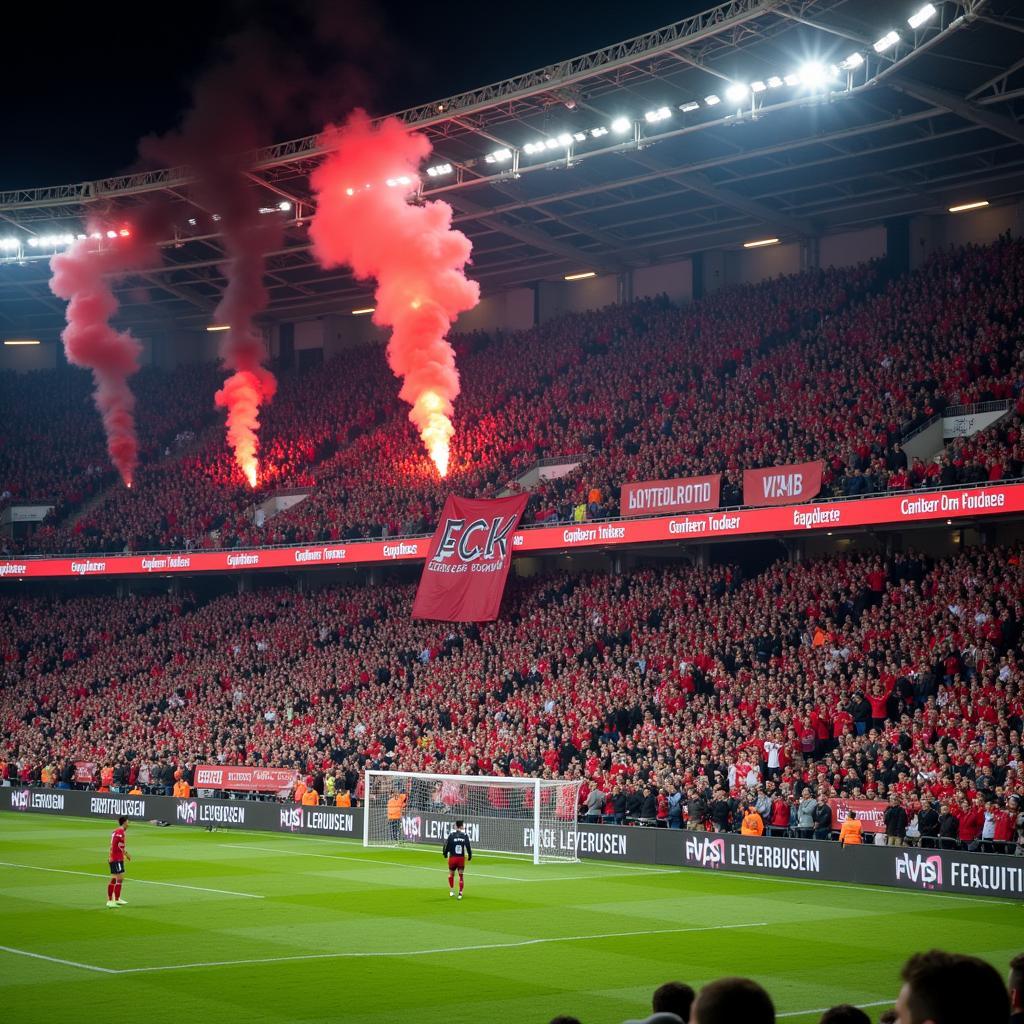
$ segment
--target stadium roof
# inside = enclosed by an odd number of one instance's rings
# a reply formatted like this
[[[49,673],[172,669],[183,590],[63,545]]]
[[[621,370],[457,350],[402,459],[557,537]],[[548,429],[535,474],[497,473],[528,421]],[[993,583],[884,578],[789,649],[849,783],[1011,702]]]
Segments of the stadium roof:
[[[486,87],[401,112],[397,116],[428,134],[435,146],[431,163],[452,168],[424,178],[423,196],[444,198],[456,209],[456,222],[474,241],[473,273],[487,293],[580,270],[615,272],[769,235],[787,240],[874,223],[899,215],[942,212],[954,202],[982,198],[994,203],[1024,194],[1024,16],[1015,0],[936,2],[931,15],[919,0],[735,0],[662,29]],[[180,212],[175,237],[166,241],[163,265],[120,285],[124,314],[136,326],[208,324],[224,283],[217,226],[194,201],[188,169],[178,167],[78,184],[0,193],[0,245],[7,228],[13,241],[83,230],[88,214],[131,220],[133,207],[159,193]],[[251,175],[265,194],[266,207],[286,222],[285,241],[269,259],[270,319],[296,318],[366,305],[372,289],[343,272],[321,272],[308,250],[309,173],[321,155],[315,136],[271,146],[252,155]],[[0,330],[54,332],[62,322],[63,305],[48,292],[45,247],[0,250]],[[766,84],[763,90],[742,92],[726,93],[734,85]],[[915,29],[907,21],[920,10],[924,19]],[[892,30],[900,37],[877,47]]]

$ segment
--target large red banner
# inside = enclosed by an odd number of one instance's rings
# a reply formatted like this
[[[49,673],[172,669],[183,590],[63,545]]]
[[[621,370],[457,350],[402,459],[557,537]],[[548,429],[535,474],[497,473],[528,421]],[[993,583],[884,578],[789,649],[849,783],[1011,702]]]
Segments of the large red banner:
[[[493,500],[469,499],[449,495],[440,520],[430,544],[412,612],[412,618],[459,622],[492,621],[497,618],[512,556],[512,536],[525,507],[528,495],[522,494]]]
[[[627,545],[704,543],[710,539],[850,530],[867,527],[950,522],[958,524],[981,518],[1024,514],[1024,483],[996,484],[981,487],[897,493],[843,501],[826,501],[779,507],[751,508],[610,521],[542,526],[513,532],[510,543],[516,555],[621,547]],[[343,565],[371,565],[424,560],[430,543],[427,537],[234,550],[192,551],[146,555],[109,554],[0,559],[0,583],[28,578],[142,576],[155,573],[169,576],[287,569],[291,571],[326,569]]]
[[[747,470],[743,474],[743,503],[750,506],[785,505],[813,499],[820,492],[823,468],[821,460],[813,462]]]
[[[628,483],[621,486],[620,513],[623,517],[693,511],[717,508],[720,502],[720,475]]]
[[[290,793],[294,787],[298,777],[298,770],[291,769],[263,767],[198,765],[195,770],[194,783],[196,789],[274,793]]]
[[[885,832],[884,814],[888,805],[885,801],[875,800],[859,800],[840,798],[833,798],[828,801],[833,811],[834,821],[834,827],[838,828],[851,810],[855,812],[862,825],[862,830],[867,833]]]

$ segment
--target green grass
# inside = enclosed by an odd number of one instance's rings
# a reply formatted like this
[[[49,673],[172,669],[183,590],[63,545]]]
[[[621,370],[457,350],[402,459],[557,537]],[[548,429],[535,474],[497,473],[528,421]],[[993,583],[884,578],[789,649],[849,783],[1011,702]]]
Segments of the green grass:
[[[123,894],[130,905],[112,910],[104,906],[109,823],[0,813],[0,934],[0,1016],[8,1024],[131,1021],[158,1024],[198,1021],[253,1024],[415,1021],[419,1024],[499,1021],[503,1024],[544,1024],[557,1013],[571,1013],[587,1024],[613,1024],[648,1013],[652,989],[672,978],[698,986],[724,974],[746,974],[766,984],[784,1021],[817,1022],[817,1009],[845,1001],[882,1007],[897,994],[900,963],[913,951],[936,946],[983,956],[1004,972],[1008,959],[1020,951],[1024,908],[1020,903],[889,889],[807,883],[691,870],[649,869],[594,861],[536,867],[520,859],[478,854],[467,872],[466,900],[449,899],[444,864],[437,851],[370,849],[342,840],[222,830],[215,832],[134,824],[127,830],[132,861]]]

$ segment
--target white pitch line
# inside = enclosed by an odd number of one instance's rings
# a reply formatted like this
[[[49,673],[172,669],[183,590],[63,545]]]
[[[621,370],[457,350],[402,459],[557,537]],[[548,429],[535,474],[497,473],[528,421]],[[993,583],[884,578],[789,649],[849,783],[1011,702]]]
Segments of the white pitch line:
[[[423,865],[368,857],[358,854],[325,854],[303,851],[297,854],[294,850],[290,850],[282,843],[275,847],[265,847],[252,844],[238,844],[218,843],[218,847],[241,850],[249,850],[272,853],[282,856],[304,856],[335,860],[339,859],[388,865],[440,874],[444,869],[444,864],[434,867]],[[606,872],[584,875],[553,875],[545,877],[523,877],[490,873],[472,868],[467,868],[473,877],[484,877],[502,881],[535,883],[608,878],[614,878],[633,873],[628,869],[611,873]],[[676,874],[677,872],[669,870],[660,873]]]
[[[107,974],[119,974],[120,970],[112,969],[31,952],[7,946],[0,945],[0,951],[35,959],[95,972]]]
[[[824,1014],[830,1007],[794,1011],[776,1013],[776,1018],[787,1018],[807,1015],[812,1014]],[[893,1006],[895,1002],[894,997],[893,999],[853,1004],[860,1008],[872,1008],[882,1006]]]
[[[545,944],[574,942],[665,934],[672,934],[767,927],[768,922],[756,922],[702,927],[661,929],[539,938],[500,943],[494,943],[400,951],[360,951],[313,954],[299,954],[274,957],[193,963],[121,969],[112,972],[119,974],[149,973],[212,967],[235,966],[285,962],[355,958],[397,958],[500,949],[511,949]]]
[[[260,895],[220,889],[142,879],[132,877],[130,881],[132,885],[139,884],[146,884],[185,889],[189,890],[256,899],[265,899],[265,895]],[[36,865],[29,865],[11,862],[0,861],[0,866],[16,868],[97,878],[108,878],[109,876],[98,873],[45,867]]]

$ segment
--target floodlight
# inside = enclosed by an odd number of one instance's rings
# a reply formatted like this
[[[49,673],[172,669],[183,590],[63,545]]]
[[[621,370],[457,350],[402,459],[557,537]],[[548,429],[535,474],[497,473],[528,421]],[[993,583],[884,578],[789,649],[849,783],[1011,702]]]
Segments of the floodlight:
[[[768,88],[780,88],[783,84],[783,79],[778,76],[770,76],[767,81]]]
[[[501,161],[508,160],[512,158],[511,150],[503,147],[495,151],[491,154],[495,161]]]
[[[622,115],[622,117],[615,118],[611,124],[611,129],[618,134],[626,133],[632,129],[632,121]]]
[[[585,132],[575,132],[573,135],[574,140],[577,142],[585,142],[587,137]]]
[[[749,87],[743,83],[732,83],[726,90],[726,98],[731,102],[739,103],[743,101],[748,95],[750,91]]]
[[[950,213],[959,213],[984,208],[990,205],[988,200],[977,200],[949,207],[948,209]]]
[[[882,53],[896,46],[900,41],[900,36],[895,30],[891,30],[874,43],[873,47],[876,53]]]
[[[863,55],[859,52],[853,52],[846,58],[840,62],[840,68],[849,71],[854,70],[863,65],[864,61]]]
[[[292,208],[292,203],[289,201],[283,201],[278,204],[278,209],[283,212],[289,212]]]
[[[608,129],[602,126],[593,128],[590,132],[592,138],[597,138],[602,137],[608,133]]]
[[[683,113],[687,113],[695,111],[699,109],[700,105],[697,101],[690,101],[680,105],[679,108]]]
[[[720,103],[720,97],[715,94],[711,94],[706,96],[704,101],[707,106],[714,106]]]
[[[796,73],[791,73],[784,76],[783,80],[786,86],[793,87],[801,83],[800,75]]]
[[[751,82],[750,91],[755,94],[758,94],[766,90],[767,87],[764,81],[758,80]]]
[[[83,241],[87,239],[87,235],[83,233],[79,233],[75,238],[79,241]]]
[[[933,4],[928,3],[908,18],[908,24],[911,28],[916,30],[929,20],[936,15],[937,11]]]
[[[567,148],[572,145],[573,139],[572,134],[565,132],[567,133],[561,133],[555,138],[558,145]]]
[[[742,246],[746,249],[750,249],[779,244],[780,239],[776,237],[768,238],[745,242]]]
[[[820,89],[827,83],[829,76],[827,69],[820,62],[808,62],[801,66],[799,73],[799,77],[802,84],[806,87],[812,89]]]
[[[551,150],[558,148],[560,144],[557,138],[550,138],[546,140],[545,145],[546,149]]]
[[[36,237],[30,237],[28,240],[28,245],[34,248],[39,246],[40,240]]]

